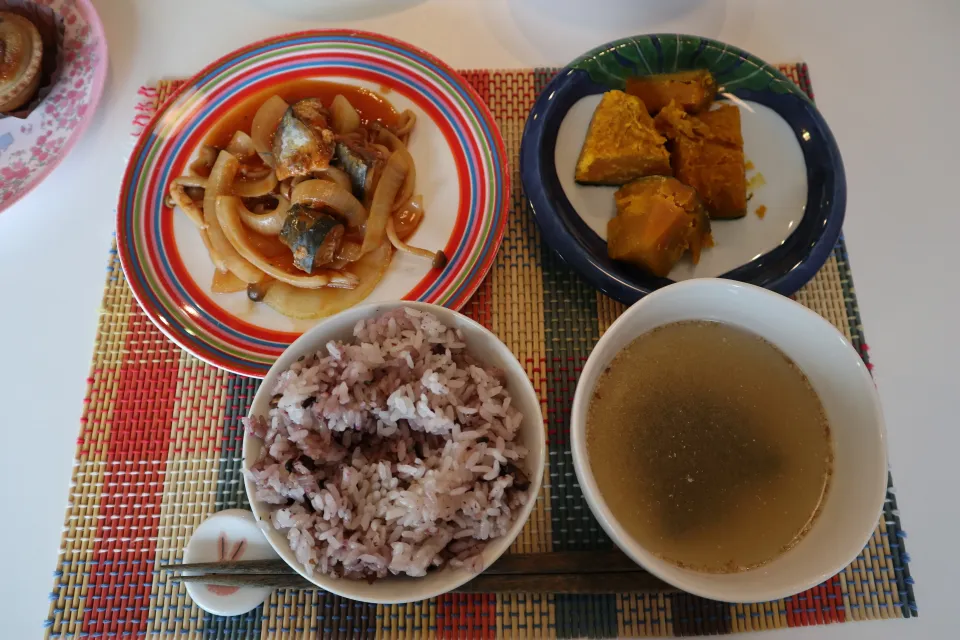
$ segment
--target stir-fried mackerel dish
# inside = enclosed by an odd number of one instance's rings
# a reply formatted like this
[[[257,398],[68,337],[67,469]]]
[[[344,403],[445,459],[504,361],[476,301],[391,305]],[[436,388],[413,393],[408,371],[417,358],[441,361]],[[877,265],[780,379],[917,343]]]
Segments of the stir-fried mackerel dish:
[[[292,318],[318,318],[332,315],[365,299],[383,276],[396,250],[408,252],[431,262],[433,268],[443,268],[447,260],[443,252],[412,247],[406,242],[424,220],[422,197],[416,193],[416,169],[407,145],[417,120],[412,110],[397,114],[383,97],[357,87],[327,83],[308,83],[296,93],[313,93],[290,102],[275,94],[263,101],[252,115],[231,114],[207,140],[186,174],[170,183],[168,205],[180,207],[197,228],[216,270],[209,289],[214,293],[246,292],[248,297]]]

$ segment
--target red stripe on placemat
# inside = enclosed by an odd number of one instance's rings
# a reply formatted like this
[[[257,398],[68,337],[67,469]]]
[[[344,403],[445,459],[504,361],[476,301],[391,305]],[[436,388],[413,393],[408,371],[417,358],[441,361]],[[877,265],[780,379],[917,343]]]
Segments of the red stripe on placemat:
[[[484,624],[484,637],[491,639],[495,638],[497,633],[496,620],[498,611],[497,598],[495,594],[488,594],[486,597]]]
[[[788,626],[807,626],[811,624],[810,618],[807,611],[807,601],[809,597],[809,591],[796,594],[791,597],[785,599],[786,606]]]
[[[809,590],[786,599],[787,622],[790,627],[826,624],[845,621],[845,612],[841,606],[842,600],[842,594],[839,576],[835,576],[828,581]]]
[[[479,609],[482,604],[482,598],[475,596],[462,596],[461,599],[462,616],[460,630],[463,637],[474,638],[478,636],[476,625],[479,614]]]
[[[437,627],[436,631],[438,639],[445,640],[450,639],[455,637],[453,628],[454,620],[453,601],[454,595],[448,593],[437,597]]]
[[[785,600],[787,622],[789,627],[803,626],[807,624],[804,617],[798,594]]]
[[[843,598],[839,574],[826,583],[825,590],[826,605],[829,607],[827,613],[829,622],[845,622],[845,611],[842,606]]]
[[[470,638],[488,637],[487,632],[492,615],[481,615],[481,609],[489,596],[481,594],[455,594],[449,593],[437,597],[438,620],[437,625],[437,638],[444,640],[456,640]]]
[[[99,505],[100,517],[94,542],[92,559],[97,563],[91,570],[81,634],[126,636],[146,633],[149,619],[149,604],[163,487],[163,478],[168,455],[180,351],[155,328],[144,314],[139,311],[130,315],[128,330],[129,339],[118,375],[117,393],[106,450],[107,470],[113,474],[106,477]]]
[[[868,370],[872,373],[874,369],[874,365],[869,359],[869,346],[865,343],[860,343],[860,354]]]
[[[487,329],[492,330],[492,306],[491,302],[492,290],[492,281],[489,274],[484,279],[475,293],[463,308],[462,313],[481,324]]]
[[[491,75],[488,70],[469,70],[460,72],[468,83],[477,93],[480,97],[483,103],[489,107],[491,95],[491,82],[490,84]]]
[[[820,585],[811,589],[808,601],[808,609],[809,616],[813,623],[820,625],[825,623],[824,614],[824,608],[826,605],[825,591]]]
[[[495,637],[496,629],[495,623],[496,601],[496,596],[492,594],[479,594],[470,596],[473,615],[467,637],[472,638],[479,638],[483,640]]]
[[[495,105],[490,106],[498,120],[511,121],[524,121],[539,93],[534,86],[535,71],[531,69],[523,70],[493,71],[489,76],[492,85],[499,97],[514,94],[514,100],[499,98]]]

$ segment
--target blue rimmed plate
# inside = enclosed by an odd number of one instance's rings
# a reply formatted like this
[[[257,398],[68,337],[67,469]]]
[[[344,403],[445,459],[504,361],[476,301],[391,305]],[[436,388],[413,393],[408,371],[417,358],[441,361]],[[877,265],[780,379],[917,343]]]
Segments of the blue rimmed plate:
[[[789,296],[803,286],[827,260],[841,231],[846,199],[846,184],[841,156],[831,131],[807,95],[776,68],[735,47],[697,36],[659,34],[631,37],[598,47],[573,61],[552,80],[538,98],[527,121],[521,145],[521,180],[544,239],[567,262],[599,290],[627,304],[671,282],[699,277],[725,277],[756,284]],[[624,88],[626,77],[708,68],[718,81],[720,100],[732,100],[741,110],[750,200],[746,218],[713,222],[715,246],[705,251],[698,266],[683,258],[665,279],[607,257],[606,225],[615,212],[612,195],[616,188],[580,185],[573,180],[574,168],[592,113],[604,91]]]

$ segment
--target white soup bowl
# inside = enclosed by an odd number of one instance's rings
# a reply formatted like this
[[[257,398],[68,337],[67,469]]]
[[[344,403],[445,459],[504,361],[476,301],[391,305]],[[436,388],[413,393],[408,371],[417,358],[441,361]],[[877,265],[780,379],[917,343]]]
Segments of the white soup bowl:
[[[584,495],[595,516],[614,542],[637,563],[663,580],[687,592],[708,598],[733,602],[761,602],[793,595],[816,585],[838,573],[861,552],[876,527],[885,498],[887,467],[885,430],[878,395],[865,363],[844,336],[829,322],[811,310],[783,296],[752,285],[724,279],[695,279],[667,286],[640,299],[609,327],[590,355],[577,385],[571,416],[571,441],[575,470]],[[737,573],[708,573],[679,567],[654,555],[632,538],[614,517],[598,488],[590,466],[585,439],[587,412],[597,381],[614,357],[637,337],[665,324],[691,320],[714,321],[738,326],[774,344],[803,371],[821,401],[830,425],[834,457],[833,477],[820,512],[808,533],[792,548],[761,567]]]

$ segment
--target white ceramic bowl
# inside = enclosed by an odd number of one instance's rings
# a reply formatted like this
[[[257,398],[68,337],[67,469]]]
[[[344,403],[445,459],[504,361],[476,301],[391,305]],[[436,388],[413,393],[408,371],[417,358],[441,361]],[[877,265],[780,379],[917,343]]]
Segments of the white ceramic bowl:
[[[697,279],[674,284],[649,294],[631,307],[608,329],[590,355],[577,386],[572,410],[571,439],[576,473],[585,496],[595,516],[618,546],[644,568],[680,589],[707,598],[736,602],[760,602],[790,596],[820,583],[836,574],[860,553],[877,525],[884,500],[887,476],[886,440],[882,413],[873,380],[858,354],[839,331],[816,313],[787,298],[758,287],[724,279]],[[733,574],[712,574],[680,568],[653,555],[632,539],[615,519],[599,491],[589,464],[585,442],[586,414],[598,378],[615,355],[637,337],[661,325],[684,320],[711,320],[739,326],[773,343],[803,370],[822,402],[830,424],[835,457],[833,477],[822,510],[809,533],[793,548],[761,568]]]
[[[353,329],[358,321],[376,316],[399,307],[409,307],[434,314],[446,326],[459,328],[464,335],[469,352],[487,365],[499,367],[506,372],[508,389],[512,397],[512,404],[524,415],[518,439],[529,451],[522,465],[530,481],[527,503],[519,513],[507,535],[489,542],[483,553],[484,566],[488,567],[508,549],[523,527],[536,501],[540,488],[544,469],[545,435],[539,398],[524,370],[505,344],[481,325],[461,314],[439,306],[416,302],[388,302],[354,307],[319,323],[289,346],[269,370],[252,403],[250,415],[266,415],[277,378],[301,356],[318,352],[332,339],[348,341],[353,339]],[[395,604],[431,598],[460,586],[476,576],[468,570],[448,567],[419,578],[392,576],[369,583],[362,580],[338,579],[319,574],[308,576],[290,548],[285,535],[272,528],[269,521],[270,506],[254,499],[254,487],[249,479],[245,478],[245,488],[254,515],[261,524],[265,536],[283,560],[318,587],[341,596],[370,603]],[[262,444],[260,440],[245,434],[243,442],[244,468],[248,468],[257,460]]]

